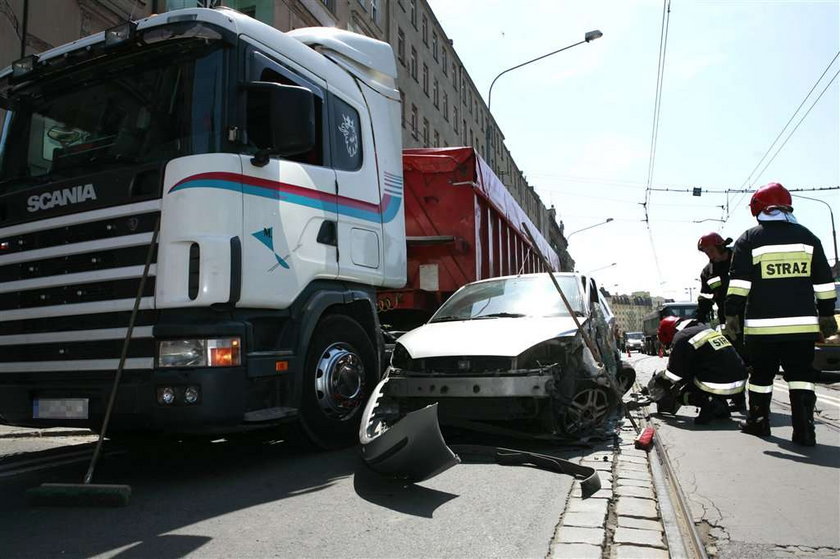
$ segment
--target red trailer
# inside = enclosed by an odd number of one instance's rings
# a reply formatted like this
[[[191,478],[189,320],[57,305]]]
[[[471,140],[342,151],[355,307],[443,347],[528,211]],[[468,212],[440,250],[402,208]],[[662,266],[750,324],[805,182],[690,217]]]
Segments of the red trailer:
[[[558,256],[490,168],[471,147],[409,149],[403,150],[403,159],[407,253],[407,285],[402,289],[381,290],[378,294],[380,320],[386,330],[398,334],[423,324],[446,298],[463,285],[480,279],[546,270],[533,252],[538,249],[557,272],[561,269]],[[539,245],[533,248],[521,226],[525,222]]]

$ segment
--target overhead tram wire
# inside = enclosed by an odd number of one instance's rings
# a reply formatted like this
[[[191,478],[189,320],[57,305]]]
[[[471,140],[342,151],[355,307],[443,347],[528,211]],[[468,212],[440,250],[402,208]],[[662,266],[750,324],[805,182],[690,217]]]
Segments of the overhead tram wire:
[[[752,170],[745,181],[741,188],[744,188],[753,176],[753,175],[784,133],[787,128],[804,105],[819,83],[826,74],[833,63],[840,55],[840,51],[838,51],[826,67],[823,72],[813,85],[800,104],[782,129],[773,141],[770,146]]]
[[[667,37],[670,15],[670,0],[663,0],[663,9],[660,36],[660,40],[657,65],[657,73],[655,91],[655,99],[651,135],[649,157],[648,171],[646,183],[645,198],[643,205],[646,219],[649,219],[648,205],[650,198],[650,191],[654,166],[656,143],[658,135],[659,118],[661,111],[661,96],[664,73],[664,66],[665,54],[667,47]]]
[[[768,155],[794,119],[830,68],[840,55],[840,51],[838,51],[831,60],[804,98],[785,125],[760,159],[741,186],[742,190],[749,184],[751,179],[756,171]],[[740,204],[743,199],[750,190],[746,190],[732,206]],[[774,158],[781,150],[784,145],[793,133],[793,130],[788,137],[773,157]],[[727,211],[724,221],[724,225],[731,216],[731,212]],[[768,166],[766,165],[756,177],[760,176]],[[804,119],[804,115],[803,117],[794,129],[795,130]],[[837,76],[836,73],[829,84],[830,85]],[[825,93],[825,88],[817,100]],[[808,110],[809,113],[816,102]]]
[[[824,94],[840,74],[840,69],[839,69],[819,95],[802,117],[772,157],[764,166],[757,176],[761,176],[776,157],[801,124]]]
[[[658,137],[658,129],[660,120],[662,91],[664,79],[664,71],[667,48],[670,17],[670,0],[663,0],[663,10],[660,34],[660,44],[658,62],[656,87],[649,162],[644,202],[642,204],[644,212],[644,219],[648,232],[658,280],[661,284],[662,280],[661,269],[650,225],[650,215],[649,211],[651,187],[655,160],[656,144]]]

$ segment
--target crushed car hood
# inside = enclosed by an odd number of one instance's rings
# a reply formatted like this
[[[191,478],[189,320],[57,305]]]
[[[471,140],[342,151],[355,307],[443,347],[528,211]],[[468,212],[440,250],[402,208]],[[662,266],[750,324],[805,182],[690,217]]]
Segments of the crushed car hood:
[[[574,336],[578,332],[572,317],[533,318],[523,317],[521,318],[493,318],[464,321],[429,323],[407,333],[399,338],[399,344],[405,347],[413,359],[468,355],[503,356],[516,356],[538,343],[554,338]],[[586,319],[579,318],[582,324]]]

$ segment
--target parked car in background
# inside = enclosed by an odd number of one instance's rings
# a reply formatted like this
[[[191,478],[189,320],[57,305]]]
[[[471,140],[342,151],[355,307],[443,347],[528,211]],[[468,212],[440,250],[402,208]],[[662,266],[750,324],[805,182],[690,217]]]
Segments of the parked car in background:
[[[815,351],[814,368],[820,371],[840,371],[840,332],[816,344]],[[836,295],[834,315],[840,329],[840,282],[835,282],[835,289]]]
[[[572,308],[566,307],[547,272],[487,279],[465,285],[443,304],[426,324],[403,335],[396,344],[377,412],[392,415],[384,422],[393,424],[408,413],[438,402],[439,419],[442,424],[466,421],[517,423],[517,428],[564,437],[579,438],[609,432],[609,418],[618,416],[622,395],[636,379],[634,370],[621,360],[614,333],[615,317],[594,280],[580,274],[560,273],[553,274]],[[596,349],[597,356],[588,348],[575,323],[574,314]]]
[[[641,332],[627,332],[626,335],[625,347],[627,351],[642,351],[644,343],[644,334]]]

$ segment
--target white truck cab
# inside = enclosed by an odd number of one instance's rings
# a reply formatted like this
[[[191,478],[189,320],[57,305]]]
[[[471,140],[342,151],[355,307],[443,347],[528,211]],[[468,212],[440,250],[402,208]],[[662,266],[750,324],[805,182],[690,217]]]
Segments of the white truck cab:
[[[0,103],[8,111],[0,140],[0,421],[14,425],[99,427],[148,252],[154,252],[111,425],[116,431],[216,432],[295,422],[317,443],[327,447],[354,438],[361,406],[379,375],[382,344],[375,309],[375,288],[403,286],[406,274],[399,102],[394,57],[388,44],[339,29],[311,28],[284,33],[230,9],[186,9],[149,17],[20,60],[0,73]],[[149,249],[156,229],[159,241]]]

